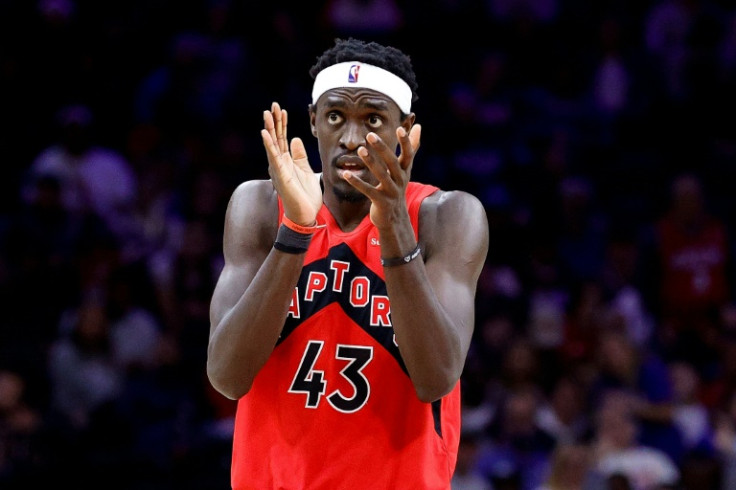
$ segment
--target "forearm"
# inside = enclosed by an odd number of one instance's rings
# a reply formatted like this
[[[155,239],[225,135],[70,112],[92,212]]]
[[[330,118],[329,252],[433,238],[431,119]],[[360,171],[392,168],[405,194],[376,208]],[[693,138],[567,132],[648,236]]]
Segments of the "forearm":
[[[465,356],[463,343],[459,334],[459,326],[455,325],[443,307],[429,283],[424,265],[419,258],[405,265],[385,269],[387,286],[391,307],[391,317],[397,343],[410,376],[420,399],[427,402],[436,400],[446,394],[452,389],[459,378],[463,368]]]
[[[418,395],[422,400],[431,401],[441,397],[451,389],[459,377],[464,363],[463,347],[458,330],[443,307],[431,285],[423,259],[419,257],[406,264],[384,268],[388,294],[391,306],[391,318],[399,349]],[[382,257],[386,257],[403,256],[413,249],[417,242],[407,216],[407,221],[401,225],[381,232]]]
[[[280,335],[303,262],[304,254],[289,254],[272,250],[249,285],[233,306],[229,309],[213,324],[209,342],[207,370],[210,381],[217,390],[229,398],[238,399],[248,392],[258,372],[268,359]]]

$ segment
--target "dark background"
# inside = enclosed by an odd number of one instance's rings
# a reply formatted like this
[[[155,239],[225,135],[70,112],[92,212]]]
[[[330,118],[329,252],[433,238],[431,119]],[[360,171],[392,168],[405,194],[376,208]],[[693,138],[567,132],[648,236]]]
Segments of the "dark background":
[[[478,195],[488,212],[492,242],[479,287],[475,337],[463,380],[466,413],[478,416],[516,391],[521,361],[505,354],[521,343],[536,361],[522,383],[536,392],[535,411],[545,410],[560,379],[574,378],[580,386],[597,387],[609,378],[594,354],[600,330],[623,330],[640,359],[654,355],[667,367],[684,362],[698,379],[694,399],[707,415],[709,434],[702,447],[669,451],[685,477],[705,467],[712,488],[724,488],[732,453],[715,440],[736,425],[730,406],[734,329],[732,271],[736,137],[736,6],[727,0],[618,1],[549,0],[403,0],[335,2],[0,0],[0,303],[0,488],[19,488],[64,481],[78,488],[228,488],[231,403],[211,391],[204,372],[208,328],[207,307],[221,262],[221,229],[229,194],[243,180],[268,177],[260,137],[262,113],[274,100],[290,111],[289,135],[304,137],[314,165],[319,163],[306,116],[311,90],[310,67],[335,38],[352,36],[391,44],[411,55],[419,83],[419,101],[412,107],[423,127],[423,142],[414,166],[413,179]],[[703,246],[702,228],[723,230],[725,252],[706,266],[721,289],[691,311],[673,313],[665,301],[664,256],[657,225],[673,211],[672,184],[684,174],[692,178],[684,207],[702,205],[704,214],[685,212],[687,235]],[[90,146],[106,149],[89,166],[112,164],[101,190],[122,189],[127,197],[110,208],[69,204],[62,196],[76,178],[34,167],[71,132],[84,133]],[[102,399],[92,400],[70,381],[82,366],[116,381]],[[469,433],[488,447],[501,446],[498,417],[488,415],[467,423]],[[137,329],[155,326],[149,355],[123,362],[115,349],[137,350]],[[578,416],[591,424],[576,442],[593,445],[597,435],[592,421],[600,402],[586,397]],[[91,309],[101,330],[86,342],[76,329]],[[472,458],[470,472],[498,485],[500,476]],[[543,462],[550,462],[557,442],[532,446]],[[623,290],[640,305],[627,317],[618,302]],[[651,397],[641,386],[631,382],[624,387],[636,396]],[[672,389],[659,401],[680,404]],[[59,397],[81,402],[71,412]],[[590,329],[579,333],[586,307]],[[527,475],[526,489],[542,478]],[[686,350],[674,339],[690,339]],[[75,353],[71,361],[58,351]]]

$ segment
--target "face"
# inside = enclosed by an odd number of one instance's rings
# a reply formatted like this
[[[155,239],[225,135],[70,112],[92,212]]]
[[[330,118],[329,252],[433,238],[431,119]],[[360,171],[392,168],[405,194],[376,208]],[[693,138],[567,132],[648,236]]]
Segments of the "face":
[[[390,147],[395,149],[399,146],[395,130],[402,124],[408,132],[414,119],[413,114],[401,122],[401,110],[388,96],[369,89],[339,88],[328,91],[322,95],[310,112],[312,134],[317,137],[320,156],[322,163],[322,176],[325,188],[325,199],[337,198],[338,201],[358,202],[368,199],[340,177],[342,171],[351,171],[367,182],[375,185],[377,181],[356,152],[360,146],[366,146],[366,135],[370,132],[374,132]]]
[[[635,368],[635,362],[634,349],[625,338],[619,335],[614,334],[612,335],[604,336],[601,340],[600,350],[598,359],[603,369],[610,374],[624,378]]]

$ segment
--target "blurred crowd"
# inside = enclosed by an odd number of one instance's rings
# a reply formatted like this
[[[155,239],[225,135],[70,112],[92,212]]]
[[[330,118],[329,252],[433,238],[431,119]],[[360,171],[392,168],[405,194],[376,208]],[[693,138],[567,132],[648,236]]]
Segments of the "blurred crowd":
[[[736,283],[733,185],[736,175],[736,3],[726,0],[333,0],[318,2],[0,0],[0,160],[4,172],[0,190],[0,489],[40,488],[63,482],[77,489],[228,489],[233,403],[211,390],[205,372],[209,300],[222,263],[222,225],[229,195],[242,180],[268,177],[260,136],[262,113],[275,100],[291,112],[289,134],[304,137],[313,166],[318,170],[317,146],[308,140],[309,68],[336,37],[358,37],[395,45],[411,55],[420,85],[415,111],[424,131],[412,178],[448,189],[463,189],[481,198],[488,214],[492,241],[477,293],[475,333],[462,379],[463,433],[453,490],[733,490],[736,486]]]

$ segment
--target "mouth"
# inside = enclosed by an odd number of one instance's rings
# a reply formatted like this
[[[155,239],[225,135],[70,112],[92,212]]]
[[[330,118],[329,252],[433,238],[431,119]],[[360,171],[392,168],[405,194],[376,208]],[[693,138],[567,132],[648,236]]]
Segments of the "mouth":
[[[336,162],[336,166],[338,169],[351,171],[356,172],[362,170],[366,168],[364,163],[359,157],[355,156],[344,156],[338,158]]]

